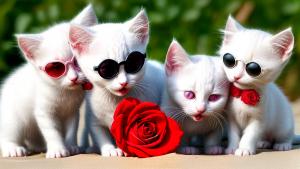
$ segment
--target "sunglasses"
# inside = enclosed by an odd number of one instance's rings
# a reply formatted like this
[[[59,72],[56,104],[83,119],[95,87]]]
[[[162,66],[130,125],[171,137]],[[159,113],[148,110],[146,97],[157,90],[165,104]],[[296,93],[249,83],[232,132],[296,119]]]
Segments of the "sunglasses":
[[[258,63],[254,62],[250,62],[246,64],[246,68],[245,69],[248,75],[252,76],[253,77],[259,77],[257,76],[261,75],[262,71],[261,67]],[[224,63],[226,67],[230,68],[234,68],[240,60],[236,60],[232,54],[228,53],[226,53],[225,55],[224,53],[223,59],[223,63]]]
[[[132,74],[139,72],[142,68],[144,64],[146,56],[146,54],[143,54],[137,51],[134,51],[129,54],[126,60],[119,63],[111,59],[107,59],[100,63],[99,65],[94,67],[94,71],[97,71],[100,76],[105,79],[111,79],[117,76],[118,75],[120,66],[123,65],[126,72]]]
[[[55,61],[48,63],[43,67],[40,67],[40,69],[44,71],[48,75],[51,77],[56,79],[61,77],[66,74],[66,73],[68,69],[68,65],[73,65],[73,66],[76,70],[80,70],[79,66],[74,56],[71,59],[71,60],[65,62],[59,61]]]

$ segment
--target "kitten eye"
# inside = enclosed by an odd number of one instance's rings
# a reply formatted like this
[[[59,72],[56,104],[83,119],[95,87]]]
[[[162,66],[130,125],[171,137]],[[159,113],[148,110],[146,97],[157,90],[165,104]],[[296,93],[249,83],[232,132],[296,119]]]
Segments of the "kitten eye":
[[[217,94],[213,94],[209,96],[208,101],[214,102],[220,99],[221,97],[221,95]]]
[[[229,53],[226,53],[223,57],[223,63],[224,63],[226,67],[231,68],[232,68],[236,65],[236,61],[233,55]]]
[[[246,70],[249,75],[255,77],[261,74],[261,69],[260,65],[255,62],[251,62],[246,65]]]
[[[195,93],[192,91],[184,91],[184,94],[185,98],[190,99],[194,99],[195,97]]]

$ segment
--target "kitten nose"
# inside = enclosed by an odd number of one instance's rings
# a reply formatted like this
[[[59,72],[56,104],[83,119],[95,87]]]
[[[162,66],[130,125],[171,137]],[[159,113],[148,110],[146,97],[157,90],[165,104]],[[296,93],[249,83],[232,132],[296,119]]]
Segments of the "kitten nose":
[[[120,85],[123,87],[125,87],[129,84],[126,82],[122,82],[124,83],[120,83]]]
[[[201,114],[205,112],[206,110],[206,109],[204,105],[201,105],[197,107],[197,113]]]
[[[202,110],[197,110],[198,115],[199,114],[203,114],[206,110],[204,109]]]
[[[235,81],[236,80],[238,80],[242,77],[240,76],[234,76]]]

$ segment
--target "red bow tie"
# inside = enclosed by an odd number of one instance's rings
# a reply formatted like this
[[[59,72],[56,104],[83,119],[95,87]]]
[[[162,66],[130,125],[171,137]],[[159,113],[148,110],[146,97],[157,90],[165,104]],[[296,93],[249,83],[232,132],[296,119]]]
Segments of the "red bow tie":
[[[260,96],[258,92],[256,90],[252,89],[245,89],[245,90],[238,88],[232,84],[231,83],[230,90],[230,94],[232,97],[241,98],[241,102],[242,101],[246,104],[252,106],[256,106],[256,105],[260,100]]]

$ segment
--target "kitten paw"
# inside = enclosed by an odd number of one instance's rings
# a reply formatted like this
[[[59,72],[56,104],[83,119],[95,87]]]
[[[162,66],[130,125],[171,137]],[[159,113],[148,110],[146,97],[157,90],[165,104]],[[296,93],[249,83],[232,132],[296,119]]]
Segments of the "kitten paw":
[[[27,151],[24,147],[20,146],[16,146],[15,144],[15,146],[11,145],[11,146],[2,147],[2,156],[5,157],[22,157],[27,155]]]
[[[205,154],[212,155],[218,155],[223,154],[224,149],[222,148],[224,147],[218,146],[212,146],[205,148]]]
[[[249,156],[255,154],[255,152],[248,149],[246,149],[240,148],[236,150],[235,153],[236,156]]]
[[[67,148],[70,154],[71,155],[75,155],[80,154],[81,150],[80,152],[80,147],[79,147],[75,145],[71,146],[67,146],[69,147]]]
[[[225,154],[235,154],[236,148],[233,148],[229,147],[225,149]]]
[[[100,154],[99,148],[95,146],[91,147],[86,148],[84,152],[88,154]]]
[[[63,148],[59,148],[55,149],[48,149],[46,154],[46,158],[59,158],[66,157],[70,156],[70,153],[67,149]]]
[[[122,150],[118,148],[116,148],[112,145],[105,145],[101,147],[101,155],[107,157],[113,156],[117,156],[120,157],[124,155]]]
[[[191,155],[196,155],[200,154],[200,152],[199,148],[191,146],[186,146],[182,147],[179,147],[176,152],[180,154]]]
[[[267,149],[271,147],[272,145],[270,142],[266,141],[259,141],[257,144],[257,148],[262,149]]]
[[[274,150],[281,151],[287,151],[292,149],[292,147],[291,143],[275,143],[273,147]]]

